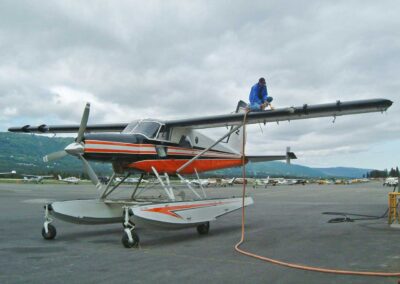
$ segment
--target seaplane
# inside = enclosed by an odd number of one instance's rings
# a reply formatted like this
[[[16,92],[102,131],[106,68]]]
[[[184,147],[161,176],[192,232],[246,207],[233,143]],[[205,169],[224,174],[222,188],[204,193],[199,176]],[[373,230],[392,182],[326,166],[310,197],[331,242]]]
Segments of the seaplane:
[[[15,172],[17,171],[13,170],[9,172],[4,172],[0,173],[0,175],[13,175],[17,173]]]
[[[210,185],[210,181],[207,179],[185,179],[181,180],[181,183],[188,184],[189,184],[193,186],[198,188],[203,187],[208,187]]]
[[[23,174],[23,179],[21,181],[31,183],[29,182],[38,183],[43,183],[43,180],[47,178],[53,178],[53,176],[51,175],[44,176],[38,175],[33,175]]]
[[[123,223],[122,243],[126,248],[137,247],[139,243],[139,237],[136,231],[137,226],[152,225],[173,228],[195,227],[201,236],[209,232],[211,222],[222,216],[254,203],[252,197],[208,198],[203,188],[196,189],[186,182],[188,194],[178,195],[168,176],[173,175],[185,181],[184,175],[195,175],[199,178],[198,173],[207,171],[240,166],[244,163],[270,161],[283,158],[282,156],[260,155],[244,155],[242,151],[245,124],[263,124],[323,117],[334,117],[372,112],[384,112],[392,105],[392,101],[385,99],[370,99],[353,101],[311,105],[305,104],[297,107],[275,108],[270,110],[249,112],[245,102],[240,101],[233,113],[173,120],[141,119],[126,123],[104,124],[88,124],[90,104],[86,104],[81,121],[79,125],[48,125],[12,127],[8,131],[15,132],[47,134],[66,133],[77,133],[76,140],[61,151],[49,154],[43,158],[45,162],[52,161],[70,155],[80,159],[86,172],[97,189],[101,190],[98,198],[87,200],[73,200],[48,203],[44,207],[44,222],[41,235],[46,239],[55,239],[57,229],[51,224],[54,218],[80,224],[98,224]],[[134,173],[140,173],[140,179],[149,174],[155,176],[164,194],[153,198],[145,198],[142,194],[143,188],[139,189],[139,181],[127,198],[113,198],[114,192],[124,180]],[[104,189],[88,161],[97,161],[111,163],[114,172]],[[201,133],[201,129],[217,127],[226,128],[224,135],[214,140]],[[122,180],[113,186],[113,181],[117,175],[123,175]]]
[[[123,183],[130,184],[144,183],[148,183],[149,181],[142,178],[143,179],[136,177],[128,177],[130,178],[125,178],[123,182]],[[118,177],[114,178],[115,182],[119,182],[124,178]]]
[[[235,182],[236,177],[234,177],[230,179],[224,178],[222,178],[220,184],[223,187],[228,187],[226,186],[232,187],[234,184],[234,180]]]
[[[69,184],[79,184],[79,182],[82,181],[78,178],[73,176],[69,177],[63,178],[59,175],[58,176],[58,180]]]

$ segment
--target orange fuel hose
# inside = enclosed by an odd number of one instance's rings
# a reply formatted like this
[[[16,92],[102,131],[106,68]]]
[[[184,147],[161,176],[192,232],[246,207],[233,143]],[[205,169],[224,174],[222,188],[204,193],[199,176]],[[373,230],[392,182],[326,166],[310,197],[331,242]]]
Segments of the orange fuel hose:
[[[244,243],[245,239],[245,203],[246,187],[245,154],[246,132],[246,122],[248,111],[245,112],[243,123],[243,130],[242,153],[242,175],[243,179],[242,200],[242,204],[241,237],[240,241],[235,245],[235,250],[240,253],[254,258],[275,264],[287,267],[316,272],[328,273],[346,275],[370,276],[385,277],[400,277],[400,272],[381,272],[359,271],[340,270],[334,269],[324,268],[309,266],[287,262],[274,259],[262,256],[240,249],[240,246]]]

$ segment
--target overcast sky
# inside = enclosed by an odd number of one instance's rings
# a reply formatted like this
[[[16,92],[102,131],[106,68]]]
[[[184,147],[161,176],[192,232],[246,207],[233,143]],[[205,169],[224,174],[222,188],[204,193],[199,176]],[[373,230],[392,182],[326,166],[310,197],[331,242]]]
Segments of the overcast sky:
[[[253,125],[249,127],[247,150],[249,154],[280,154],[289,145],[299,158],[295,163],[312,166],[348,166],[383,169],[400,165],[400,78],[400,1],[390,1],[186,1],[15,1],[1,0],[0,6],[0,132],[11,126],[43,124],[79,123],[85,103],[91,101],[91,115],[88,123],[125,122],[140,118],[172,119],[228,113],[234,110],[239,99],[247,100],[251,86],[262,76],[266,78],[269,94],[274,97],[274,107],[282,107],[372,98],[387,98],[395,102],[385,114],[375,113],[338,118],[334,124],[331,118],[294,121],[263,126]]]

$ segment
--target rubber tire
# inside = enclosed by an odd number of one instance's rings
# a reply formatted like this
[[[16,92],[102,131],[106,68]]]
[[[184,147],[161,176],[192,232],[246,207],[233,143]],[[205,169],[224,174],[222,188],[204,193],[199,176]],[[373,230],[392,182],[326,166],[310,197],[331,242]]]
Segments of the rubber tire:
[[[53,225],[49,224],[48,225],[48,233],[46,234],[44,226],[42,229],[42,234],[43,238],[47,240],[51,240],[55,238],[57,233],[56,229]]]
[[[134,242],[129,242],[129,238],[126,232],[124,232],[122,237],[121,241],[124,247],[127,248],[138,247],[139,243],[139,237],[135,231],[136,230],[132,230],[131,233],[133,241]]]
[[[210,223],[208,222],[205,223],[197,226],[197,232],[201,235],[205,235],[209,233]]]

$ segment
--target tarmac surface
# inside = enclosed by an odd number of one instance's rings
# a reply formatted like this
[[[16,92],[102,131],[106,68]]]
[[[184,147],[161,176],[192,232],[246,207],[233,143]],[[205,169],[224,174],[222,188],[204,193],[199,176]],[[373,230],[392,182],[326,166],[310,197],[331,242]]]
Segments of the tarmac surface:
[[[71,224],[56,220],[52,223],[57,227],[57,238],[48,242],[41,237],[43,222],[43,205],[46,201],[95,198],[99,193],[90,185],[70,185],[0,184],[0,283],[42,283],[46,282],[69,283],[254,283],[397,283],[398,278],[388,278],[338,275],[310,272],[278,266],[245,256],[236,252],[233,247],[241,238],[241,212],[237,211],[222,217],[211,224],[210,233],[205,236],[199,236],[194,228],[175,231],[145,228],[136,228],[142,242],[139,249],[126,249],[121,245],[122,229],[121,224],[89,226]],[[255,204],[246,209],[246,242],[242,245],[243,249],[268,257],[300,264],[347,270],[367,271],[400,272],[400,252],[399,248],[400,230],[388,227],[386,218],[331,224],[326,221],[337,216],[322,215],[322,212],[331,211],[380,216],[387,210],[387,194],[391,189],[373,182],[350,185],[303,185],[248,188],[248,194],[254,198]],[[228,197],[241,195],[241,185],[228,188],[208,188],[207,192],[212,196]]]

